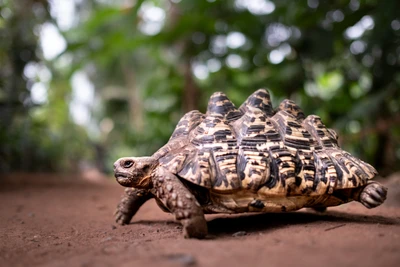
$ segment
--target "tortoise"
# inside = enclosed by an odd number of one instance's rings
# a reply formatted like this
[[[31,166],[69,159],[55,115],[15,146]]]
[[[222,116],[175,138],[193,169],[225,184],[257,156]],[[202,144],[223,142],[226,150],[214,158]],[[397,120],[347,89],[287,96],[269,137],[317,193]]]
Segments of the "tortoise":
[[[162,210],[172,213],[182,225],[185,238],[204,238],[208,231],[204,214],[219,213],[271,212],[283,212],[294,211],[306,207],[321,211],[330,206],[335,206],[352,201],[358,201],[368,208],[379,206],[386,199],[387,189],[376,181],[369,181],[378,173],[372,166],[341,149],[338,144],[338,137],[334,130],[327,128],[317,115],[306,116],[296,103],[285,98],[275,111],[272,107],[269,91],[262,89],[255,91],[238,109],[223,92],[214,92],[208,103],[207,112],[203,114],[196,110],[187,113],[180,119],[168,143],[150,157],[126,157],[118,159],[114,164],[114,171],[117,182],[123,186],[128,187],[115,213],[116,221],[121,224],[128,224],[140,206],[153,197]]]

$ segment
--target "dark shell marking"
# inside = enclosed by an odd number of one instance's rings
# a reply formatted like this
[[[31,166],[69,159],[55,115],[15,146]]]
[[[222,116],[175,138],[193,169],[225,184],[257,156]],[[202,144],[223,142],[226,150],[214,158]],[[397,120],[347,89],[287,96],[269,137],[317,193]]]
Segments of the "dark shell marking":
[[[153,156],[157,159],[159,159],[167,155],[170,151],[179,149],[187,145],[189,143],[187,138],[190,132],[199,125],[204,118],[204,114],[203,114],[196,110],[187,113],[181,118],[176,127],[170,138],[169,142],[157,151]],[[172,154],[168,156],[173,156]]]
[[[198,185],[209,188],[212,192],[230,194],[244,189],[263,198],[267,196],[285,197],[302,195],[317,196],[325,194],[333,194],[333,190],[360,187],[376,175],[376,170],[368,164],[352,156],[338,146],[336,133],[324,125],[318,116],[312,115],[306,117],[301,109],[292,100],[283,100],[275,113],[272,107],[269,93],[261,88],[251,95],[238,109],[223,93],[216,93],[211,96],[205,116],[197,111],[188,112],[179,122],[169,142],[155,154],[161,165],[180,177]],[[285,210],[296,208],[289,199]],[[263,205],[256,201],[249,206],[256,209]]]

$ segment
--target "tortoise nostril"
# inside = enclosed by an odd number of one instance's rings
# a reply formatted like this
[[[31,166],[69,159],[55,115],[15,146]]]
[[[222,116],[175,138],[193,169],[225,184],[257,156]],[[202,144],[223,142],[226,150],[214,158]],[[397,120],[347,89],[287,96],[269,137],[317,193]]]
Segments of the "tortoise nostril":
[[[121,161],[121,166],[125,168],[129,168],[133,166],[133,161],[131,160],[126,160],[122,162]]]

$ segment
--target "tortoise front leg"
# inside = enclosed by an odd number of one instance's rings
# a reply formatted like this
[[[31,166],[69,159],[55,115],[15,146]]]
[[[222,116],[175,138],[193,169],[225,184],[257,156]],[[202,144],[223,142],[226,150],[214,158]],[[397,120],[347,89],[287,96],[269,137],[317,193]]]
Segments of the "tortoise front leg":
[[[207,225],[202,208],[193,195],[182,183],[175,175],[160,167],[157,171],[153,181],[154,188],[152,189],[154,194],[172,214],[174,214],[176,219],[183,225],[184,238],[204,238],[208,233]]]
[[[122,225],[129,224],[132,218],[143,204],[148,200],[153,197],[148,190],[132,188],[126,188],[125,193],[117,207],[115,212],[115,216],[116,222]]]

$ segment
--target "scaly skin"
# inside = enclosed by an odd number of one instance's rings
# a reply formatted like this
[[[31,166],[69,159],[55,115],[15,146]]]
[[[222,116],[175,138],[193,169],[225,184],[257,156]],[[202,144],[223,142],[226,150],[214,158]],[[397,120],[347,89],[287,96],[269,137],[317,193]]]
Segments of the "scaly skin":
[[[144,189],[126,188],[125,193],[122,198],[118,205],[114,215],[115,215],[116,222],[122,225],[129,224],[132,218],[143,204],[148,200],[154,196],[148,192],[150,191]]]
[[[207,224],[201,207],[191,192],[181,183],[177,177],[162,167],[158,167],[152,180],[154,187],[150,190],[170,212],[175,215],[175,217],[183,226],[184,238],[204,238],[207,234]]]

